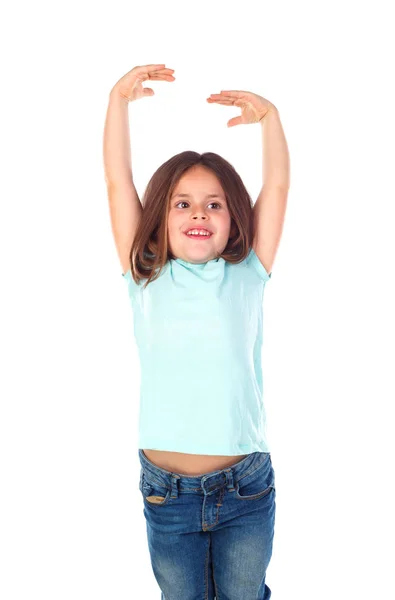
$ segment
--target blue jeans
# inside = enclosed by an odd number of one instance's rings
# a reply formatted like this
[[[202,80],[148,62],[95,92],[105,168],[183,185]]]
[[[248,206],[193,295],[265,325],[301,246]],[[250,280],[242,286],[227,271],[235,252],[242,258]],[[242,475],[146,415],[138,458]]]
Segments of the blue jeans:
[[[254,452],[230,467],[197,476],[188,476],[168,471],[152,463],[139,448],[140,470],[140,489],[143,499],[149,551],[153,572],[162,594],[161,600],[269,600],[272,592],[265,582],[267,568],[271,560],[275,518],[275,475],[270,452]]]

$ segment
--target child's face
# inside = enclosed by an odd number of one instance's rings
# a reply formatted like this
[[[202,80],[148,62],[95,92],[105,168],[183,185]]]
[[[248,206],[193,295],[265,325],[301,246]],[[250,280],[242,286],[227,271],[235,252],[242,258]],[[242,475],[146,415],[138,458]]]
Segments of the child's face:
[[[231,225],[231,219],[224,193],[221,185],[214,173],[208,169],[199,165],[192,168],[182,176],[177,185],[170,200],[168,220],[168,234],[170,250],[174,256],[192,263],[203,263],[215,258],[222,253],[228,242]],[[206,227],[213,234],[209,237],[194,237],[184,234],[187,230],[196,227]],[[207,197],[211,194],[217,194],[219,197]],[[189,194],[184,197],[177,196],[177,194]]]

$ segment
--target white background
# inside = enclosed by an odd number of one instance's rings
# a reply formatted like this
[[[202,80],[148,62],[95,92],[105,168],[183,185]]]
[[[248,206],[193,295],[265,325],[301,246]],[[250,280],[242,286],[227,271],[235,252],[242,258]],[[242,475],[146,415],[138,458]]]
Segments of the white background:
[[[207,104],[206,97],[223,89],[252,90],[273,102],[279,110],[291,156],[291,186],[283,235],[265,294],[263,367],[268,431],[277,488],[276,533],[266,581],[275,600],[394,599],[394,399],[394,158],[393,27],[386,2],[252,2],[146,2],[22,2],[2,9],[1,178],[0,254],[1,258],[0,570],[1,600],[115,600],[161,598],[151,567],[141,497],[138,487],[137,421],[139,392],[139,363],[133,335],[132,312],[111,232],[102,156],[102,138],[109,91],[119,78],[135,66],[160,62],[175,70],[176,82],[148,82],[156,94],[129,105],[133,173],[140,198],[153,172],[172,155],[187,149],[218,152],[235,166],[255,202],[262,184],[262,153],[260,125],[226,127],[227,120],[241,113],[237,108]]]

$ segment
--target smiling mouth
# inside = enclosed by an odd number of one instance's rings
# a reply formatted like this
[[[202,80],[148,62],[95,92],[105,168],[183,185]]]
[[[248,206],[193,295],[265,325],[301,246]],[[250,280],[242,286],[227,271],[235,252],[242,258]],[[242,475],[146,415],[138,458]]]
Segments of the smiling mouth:
[[[210,239],[211,238],[213,234],[192,234],[188,235],[188,233],[183,234],[190,239],[195,240],[201,241]]]

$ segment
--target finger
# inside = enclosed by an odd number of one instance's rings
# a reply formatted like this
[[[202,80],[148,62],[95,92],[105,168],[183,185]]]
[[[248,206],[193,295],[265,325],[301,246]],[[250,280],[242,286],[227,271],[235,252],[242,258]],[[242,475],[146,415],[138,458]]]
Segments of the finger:
[[[219,94],[212,94],[211,93],[210,98],[217,99],[230,99],[229,96],[230,95],[226,95],[221,93]]]
[[[145,73],[149,75],[150,79],[159,79],[165,77],[174,77],[174,70],[172,69],[166,68],[164,69],[160,69],[156,71],[150,71]]]
[[[143,66],[140,67],[140,68],[148,70],[156,69],[165,67],[165,63],[160,63],[162,64],[151,64]]]
[[[166,73],[174,73],[174,69],[166,68],[164,63],[159,65],[149,65],[138,67],[138,71],[145,73],[153,73],[157,72]]]
[[[232,103],[237,101],[237,98],[232,98],[224,96],[221,96],[221,94],[212,94],[206,99],[210,102],[216,102],[220,103],[223,102],[226,104],[232,104]]]
[[[149,77],[149,80],[153,81],[154,80],[168,81],[175,80],[175,77],[172,75],[163,75],[165,76],[157,75],[152,75],[150,73]]]
[[[164,69],[159,69],[158,72],[165,73],[174,73],[174,69],[166,68]]]
[[[231,102],[239,101],[242,97],[243,96],[229,95],[224,94],[220,93],[222,94],[211,94],[210,98],[216,101],[218,100],[222,101]]]
[[[159,71],[153,71],[149,72],[147,71],[145,72],[144,72],[140,75],[149,75],[150,79],[151,77],[164,76],[173,76],[173,73],[169,72]]]
[[[234,99],[229,98],[229,99],[224,98],[220,99],[207,98],[207,101],[212,103],[216,103],[226,105],[233,105],[234,103]]]
[[[221,90],[221,93],[222,95],[231,96],[238,98],[239,98],[249,92],[246,92],[238,90]]]
[[[175,78],[172,73],[168,73],[159,71],[147,72],[147,71],[139,74],[140,79],[144,81],[149,80],[171,80],[175,79]]]

